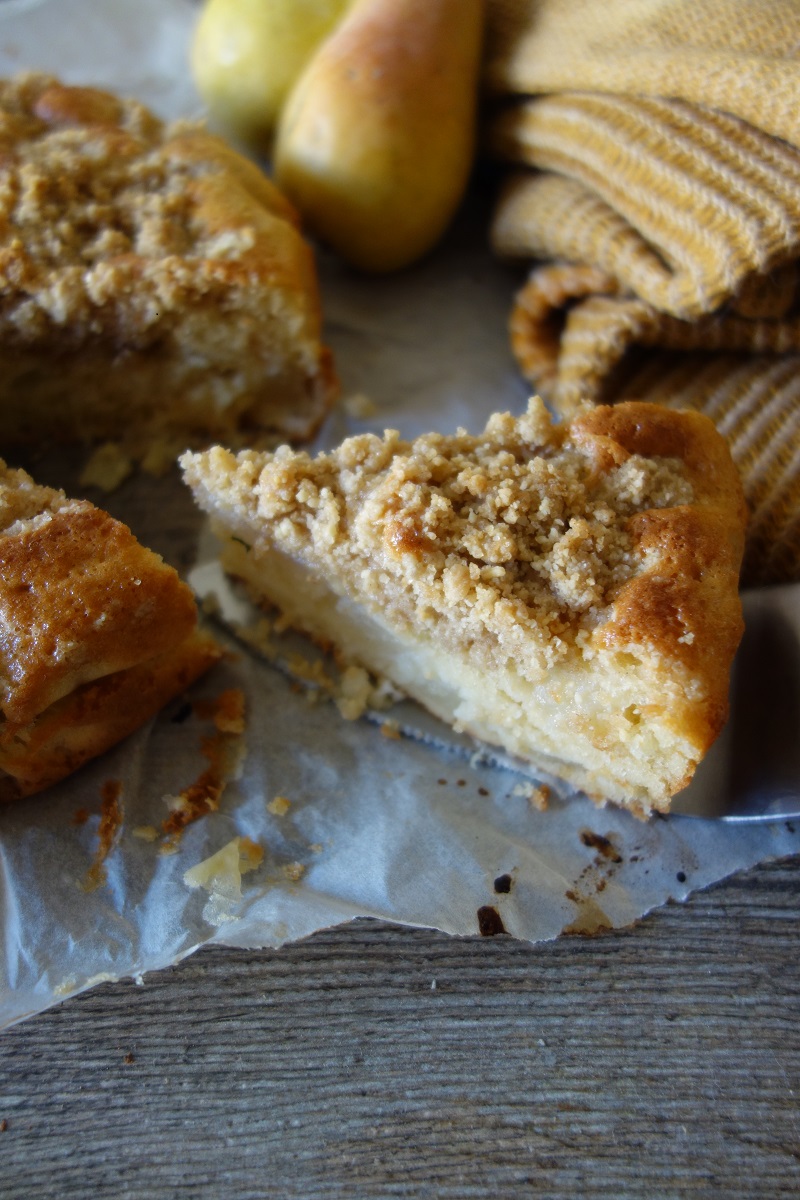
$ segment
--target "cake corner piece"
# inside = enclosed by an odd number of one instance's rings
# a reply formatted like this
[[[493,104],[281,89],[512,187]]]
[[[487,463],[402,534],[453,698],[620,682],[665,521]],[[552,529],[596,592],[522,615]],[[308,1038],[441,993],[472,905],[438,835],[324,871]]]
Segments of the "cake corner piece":
[[[312,436],[328,412],[338,388],[330,352],[321,342],[321,310],[313,251],[301,234],[294,208],[256,166],[206,129],[182,121],[168,126],[139,103],[94,88],[69,86],[50,75],[31,72],[0,81],[0,109],[5,151],[0,166],[0,275],[3,285],[0,307],[1,424],[5,446],[30,444],[46,435],[62,441],[146,438],[177,435],[206,441],[260,433],[301,441]]]
[[[158,555],[141,545],[126,526],[87,501],[73,500],[0,461],[0,802],[34,794],[66,777],[138,728],[220,659],[221,650],[212,638],[198,628],[196,604],[190,590]]]
[[[425,435],[407,443],[395,433],[356,436],[316,458],[284,447],[275,453],[212,451],[183,458],[184,477],[224,542],[223,563],[260,601],[279,608],[292,625],[336,646],[345,657],[381,675],[458,729],[525,759],[602,802],[613,801],[640,815],[668,810],[672,796],[684,786],[725,723],[730,666],[743,629],[738,587],[746,514],[741,485],[726,445],[711,421],[699,414],[633,402],[584,410],[568,424],[555,424],[536,398],[521,417],[495,413],[482,434]]]

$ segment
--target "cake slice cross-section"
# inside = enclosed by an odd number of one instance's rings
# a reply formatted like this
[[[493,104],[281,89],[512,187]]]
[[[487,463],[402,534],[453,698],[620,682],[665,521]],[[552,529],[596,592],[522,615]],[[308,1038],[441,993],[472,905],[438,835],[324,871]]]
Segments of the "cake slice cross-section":
[[[219,447],[181,459],[186,479],[224,542],[224,566],[261,601],[277,607],[292,625],[336,647],[344,656],[387,678],[448,723],[562,778],[600,802],[612,800],[642,815],[668,809],[671,797],[686,784],[726,720],[730,666],[743,629],[737,586],[747,516],[741,486],[726,445],[707,417],[636,402],[585,410],[568,424],[553,424],[542,402],[534,398],[525,415],[495,414],[482,434],[427,435],[408,443],[392,432],[354,437],[315,459],[284,446],[271,455],[247,450],[237,456]]]
[[[313,252],[301,234],[295,210],[257,166],[200,126],[183,123],[166,125],[142,105],[93,88],[68,86],[50,76],[31,73],[0,81],[0,423],[4,447],[40,442],[44,435],[63,441],[116,440],[145,445],[157,440],[185,444],[235,438],[239,432],[294,441],[310,437],[322,421],[337,390],[330,354],[321,342],[321,314]]]
[[[222,652],[211,637],[197,628],[197,608],[190,590],[158,555],[141,545],[127,527],[87,501],[68,499],[62,492],[37,484],[24,471],[10,469],[0,460],[0,802],[32,794],[52,785],[132,732],[219,660]]]

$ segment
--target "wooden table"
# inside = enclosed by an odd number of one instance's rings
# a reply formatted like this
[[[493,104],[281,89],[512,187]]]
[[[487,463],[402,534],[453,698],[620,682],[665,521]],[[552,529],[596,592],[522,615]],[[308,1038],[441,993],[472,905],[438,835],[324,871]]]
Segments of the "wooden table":
[[[635,927],[592,938],[571,937],[534,947],[504,937],[460,939],[362,920],[276,951],[204,950],[174,969],[133,982],[102,986],[0,1036],[0,1195],[13,1198],[72,1197],[346,1198],[421,1197],[775,1197],[800,1195],[800,1010],[800,859],[760,867],[651,915]]]

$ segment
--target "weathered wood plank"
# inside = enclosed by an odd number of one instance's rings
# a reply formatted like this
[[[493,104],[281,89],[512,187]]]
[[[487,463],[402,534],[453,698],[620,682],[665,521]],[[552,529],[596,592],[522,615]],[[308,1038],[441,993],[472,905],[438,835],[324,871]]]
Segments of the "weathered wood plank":
[[[797,1092],[800,1085],[800,865],[799,861],[758,868],[617,933],[532,947],[506,939],[465,939],[362,921],[275,951],[208,950],[144,983],[105,985],[0,1037],[1,1195],[12,1197],[112,1195],[129,1200],[155,1196],[334,1198],[429,1196],[777,1197],[800,1195]]]

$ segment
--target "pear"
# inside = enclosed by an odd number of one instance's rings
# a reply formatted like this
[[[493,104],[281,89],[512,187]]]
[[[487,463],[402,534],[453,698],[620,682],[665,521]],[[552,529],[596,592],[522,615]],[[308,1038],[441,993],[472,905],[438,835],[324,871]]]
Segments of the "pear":
[[[372,272],[388,272],[409,265],[433,247],[449,223],[465,189],[474,155],[477,95],[485,0],[356,0],[342,21],[318,48],[289,95],[277,126],[274,161],[276,181],[298,208],[308,229],[355,267]]]
[[[195,30],[191,50],[191,63],[194,79],[213,119],[235,138],[256,150],[267,152],[271,146],[276,122],[285,97],[318,45],[329,35],[349,5],[350,0],[207,0]]]

